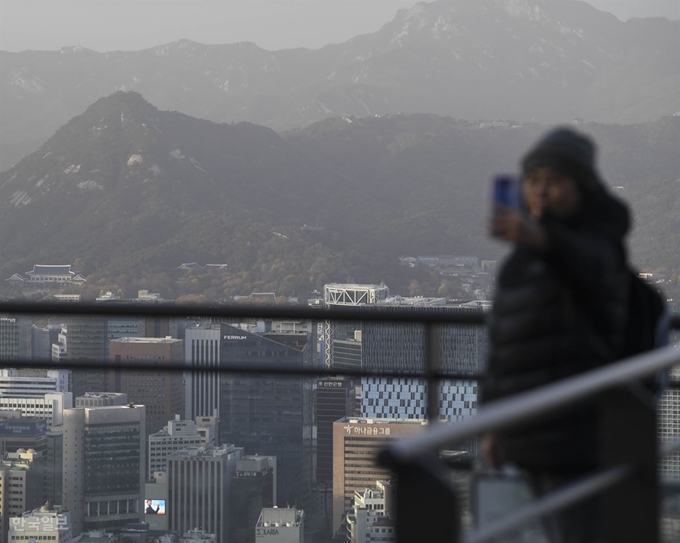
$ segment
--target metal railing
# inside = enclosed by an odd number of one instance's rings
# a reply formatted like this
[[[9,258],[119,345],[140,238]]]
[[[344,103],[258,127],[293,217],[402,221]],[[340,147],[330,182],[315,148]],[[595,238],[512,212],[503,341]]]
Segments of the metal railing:
[[[656,468],[658,457],[680,450],[680,442],[665,444],[658,453],[655,410],[651,404],[648,392],[637,386],[639,380],[680,364],[680,348],[669,346],[545,386],[511,398],[494,402],[479,410],[477,416],[454,426],[441,425],[420,436],[401,441],[392,445],[380,455],[380,462],[398,472],[421,470],[418,460],[429,453],[482,434],[535,419],[606,392],[600,401],[607,420],[602,426],[605,448],[605,458],[609,452],[609,461],[603,470],[528,505],[512,514],[512,518],[501,519],[488,527],[470,534],[466,541],[470,543],[480,543],[489,541],[538,517],[564,508],[578,501],[621,484],[641,469],[641,462],[645,463],[646,472],[642,482],[638,481],[629,490],[628,500],[610,526],[604,523],[609,532],[607,542],[658,542],[658,505],[653,507],[658,491]],[[407,503],[402,505],[405,511],[412,511],[413,507]],[[640,496],[646,496],[647,506],[641,505]],[[397,523],[402,522],[397,508]],[[408,502],[413,498],[403,496]],[[644,518],[646,508],[649,518]],[[448,507],[455,502],[449,500]],[[436,461],[430,456],[429,462]]]
[[[484,433],[534,419],[599,395],[603,420],[604,465],[602,470],[533,502],[516,511],[511,518],[503,518],[482,529],[468,534],[465,543],[483,543],[499,537],[538,517],[557,511],[599,493],[607,493],[604,527],[606,543],[653,543],[659,539],[659,492],[657,464],[660,457],[680,450],[680,441],[658,447],[655,409],[636,382],[680,363],[680,350],[671,346],[625,360],[486,406],[473,418],[456,425],[430,424],[430,429],[417,437],[397,441],[379,455],[379,463],[397,472],[396,521],[397,541],[460,541],[460,522],[450,520],[460,513],[446,465],[434,452]],[[295,307],[255,307],[126,303],[30,303],[0,302],[0,314],[21,315],[135,316],[139,317],[228,319],[233,322],[244,319],[421,323],[426,327],[424,346],[426,355],[423,371],[375,371],[302,368],[289,369],[267,366],[191,367],[190,371],[263,375],[315,377],[329,375],[402,377],[427,380],[427,415],[432,423],[439,422],[438,385],[442,379],[482,380],[484,375],[462,372],[440,371],[439,330],[443,324],[484,325],[486,316],[480,311],[458,312],[432,312],[413,309],[406,312],[381,311],[379,307],[318,309]],[[68,369],[121,369],[109,360],[83,362],[61,362],[53,366]],[[11,365],[44,368],[45,362],[13,359]],[[167,363],[163,371],[185,371],[189,369],[184,363]],[[158,365],[135,363],[134,370],[159,370]],[[680,329],[680,313],[671,318],[671,328]]]

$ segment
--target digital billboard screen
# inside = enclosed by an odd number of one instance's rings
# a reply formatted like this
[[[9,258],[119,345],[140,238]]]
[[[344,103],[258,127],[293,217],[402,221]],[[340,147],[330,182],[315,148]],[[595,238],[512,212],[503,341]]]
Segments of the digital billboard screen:
[[[166,515],[166,504],[165,500],[148,499],[145,503],[145,514],[149,514]]]

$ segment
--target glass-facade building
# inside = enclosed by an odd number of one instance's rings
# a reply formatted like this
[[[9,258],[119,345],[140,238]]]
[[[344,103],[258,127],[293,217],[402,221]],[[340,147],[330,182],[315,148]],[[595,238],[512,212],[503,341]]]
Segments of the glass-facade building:
[[[312,381],[301,377],[253,376],[241,374],[223,374],[220,378],[220,442],[233,443],[244,448],[247,455],[268,455],[277,457],[277,483],[279,503],[303,506],[310,498],[313,476],[312,425]],[[299,369],[312,366],[313,342],[311,333],[255,334],[230,325],[224,325],[226,329],[221,341],[221,365],[226,367],[254,365],[275,368]]]

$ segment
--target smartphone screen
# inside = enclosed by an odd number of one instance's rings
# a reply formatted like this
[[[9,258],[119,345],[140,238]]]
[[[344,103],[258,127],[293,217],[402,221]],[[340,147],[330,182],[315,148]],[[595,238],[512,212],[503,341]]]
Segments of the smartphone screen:
[[[500,204],[515,209],[519,208],[519,194],[518,181],[515,176],[508,174],[498,174],[493,180],[492,196],[493,204]]]

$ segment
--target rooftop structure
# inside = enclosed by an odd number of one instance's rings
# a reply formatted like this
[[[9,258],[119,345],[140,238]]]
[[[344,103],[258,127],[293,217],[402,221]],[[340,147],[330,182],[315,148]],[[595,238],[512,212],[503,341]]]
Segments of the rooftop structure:
[[[392,512],[391,493],[392,489],[389,482],[379,480],[374,487],[355,492],[354,501],[351,511],[347,516],[348,534],[349,543],[372,543],[376,541],[395,542],[394,523],[390,516]],[[375,534],[380,534],[380,539],[372,538]],[[379,529],[391,526],[391,530]]]
[[[208,533],[203,530],[196,528],[186,531],[180,540],[180,543],[217,543],[216,534],[212,533]]]
[[[95,407],[124,406],[128,404],[128,395],[124,393],[102,392],[89,392],[77,397],[75,401],[75,406],[79,408],[82,407],[87,407],[91,408]]]
[[[192,446],[199,446],[204,443],[202,437],[198,432],[197,427],[194,421],[186,420],[181,420],[179,415],[175,415],[175,419],[167,422],[167,426],[153,434],[149,435],[148,441],[149,466],[148,470],[150,479],[153,476],[153,472],[160,471],[167,469],[167,458],[172,454]]]
[[[294,508],[263,508],[255,528],[256,541],[259,543],[302,543],[304,535],[304,511]]]
[[[324,300],[327,305],[338,306],[357,306],[376,303],[381,300],[386,299],[389,295],[389,288],[383,284],[346,284],[333,283],[324,285]]]

